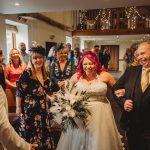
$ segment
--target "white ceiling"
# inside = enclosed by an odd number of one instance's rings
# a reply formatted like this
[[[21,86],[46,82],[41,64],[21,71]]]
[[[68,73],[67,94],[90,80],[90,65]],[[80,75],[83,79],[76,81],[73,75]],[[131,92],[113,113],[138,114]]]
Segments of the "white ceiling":
[[[132,6],[137,6],[150,5],[150,0],[0,0],[0,13],[4,14],[8,14],[25,13],[42,12],[46,12],[70,10],[88,9],[92,9],[109,8],[121,7]],[[21,5],[19,6],[15,6],[15,3],[19,3]]]

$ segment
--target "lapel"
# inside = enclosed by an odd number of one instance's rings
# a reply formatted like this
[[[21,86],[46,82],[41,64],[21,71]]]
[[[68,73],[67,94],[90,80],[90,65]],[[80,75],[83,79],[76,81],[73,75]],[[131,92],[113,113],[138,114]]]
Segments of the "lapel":
[[[137,91],[134,93],[136,93],[135,98],[136,96],[135,100],[136,100],[137,107],[141,109],[142,108],[146,108],[142,106],[145,105],[146,105],[150,102],[148,100],[150,97],[150,85],[148,86],[144,92],[142,92],[141,82],[142,70],[142,66],[139,70],[140,73],[139,74],[138,78],[136,79],[138,79],[135,84],[135,89],[133,90]]]
[[[148,102],[149,104],[150,94],[150,84],[143,93],[142,96],[141,104],[144,105],[145,103],[145,106]]]
[[[146,93],[147,95],[149,90],[150,91],[150,83],[143,93],[143,97]],[[142,78],[142,73],[141,76]],[[142,90],[142,87],[141,88]]]
[[[138,67],[130,68],[131,70],[131,72],[129,72],[130,78],[128,80],[130,81],[126,84],[130,84],[126,87],[129,88],[125,91],[127,91],[127,98],[134,100],[134,95],[136,87],[137,86],[141,88],[141,86],[136,84],[140,84],[138,82],[141,78],[141,72],[142,66],[136,66]]]
[[[143,93],[143,95],[149,91],[150,91],[150,83],[149,85]]]

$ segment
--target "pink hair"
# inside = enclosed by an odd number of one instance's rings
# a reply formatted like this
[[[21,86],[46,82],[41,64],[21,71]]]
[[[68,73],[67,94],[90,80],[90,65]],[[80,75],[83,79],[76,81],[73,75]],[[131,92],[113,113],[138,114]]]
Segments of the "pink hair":
[[[84,75],[83,64],[84,59],[87,58],[95,64],[96,64],[96,70],[97,74],[101,74],[100,73],[102,70],[103,72],[101,64],[98,60],[97,55],[93,52],[89,50],[87,50],[83,52],[82,55],[81,59],[77,68],[78,74],[78,78],[77,76],[78,79],[82,76]]]

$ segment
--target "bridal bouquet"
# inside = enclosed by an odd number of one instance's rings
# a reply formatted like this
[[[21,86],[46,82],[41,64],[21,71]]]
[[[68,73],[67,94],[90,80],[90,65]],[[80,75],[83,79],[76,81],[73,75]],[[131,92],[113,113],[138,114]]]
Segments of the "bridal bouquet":
[[[88,114],[89,115],[91,114],[87,107],[87,103],[88,97],[85,96],[86,91],[81,91],[79,92],[76,88],[76,86],[72,86],[68,81],[62,89],[52,98],[51,99],[51,105],[52,103],[50,110],[49,110],[53,117],[53,121],[60,125],[63,131],[67,131],[66,130],[69,126],[73,128],[73,127],[78,128],[78,126],[77,119],[82,120],[82,124],[85,126],[86,126]]]

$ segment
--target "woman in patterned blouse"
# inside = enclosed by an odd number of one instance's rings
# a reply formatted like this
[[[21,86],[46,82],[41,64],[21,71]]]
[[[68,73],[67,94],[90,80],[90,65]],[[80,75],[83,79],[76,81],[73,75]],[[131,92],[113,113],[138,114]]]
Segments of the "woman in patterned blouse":
[[[58,61],[54,62],[51,67],[50,74],[50,75],[52,82],[55,91],[57,91],[64,85],[65,81],[66,80],[70,78],[75,72],[74,62],[69,61],[68,58],[68,51],[64,46],[60,46],[58,49],[58,53],[57,51],[58,57],[57,55]]]
[[[51,91],[50,90],[50,81],[48,77],[47,76],[44,65],[44,57],[45,51],[43,47],[36,45],[38,46],[35,46],[30,49],[31,53],[29,62],[29,66],[23,73],[19,79],[17,83],[17,89],[16,93],[17,97],[16,102],[17,103],[16,107],[16,111],[19,115],[20,116],[19,123],[19,133],[27,142],[32,143],[37,143],[39,147],[38,150],[50,150],[53,148],[53,144],[50,132],[50,118],[47,110],[50,104],[49,100],[47,98],[47,94],[49,95]]]

